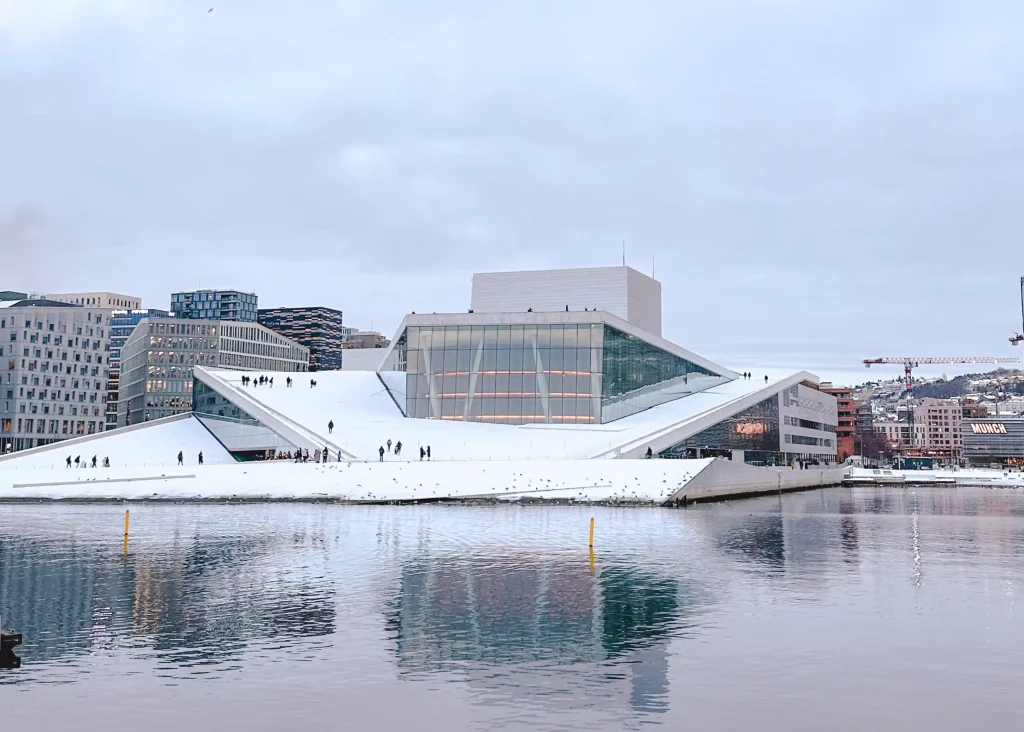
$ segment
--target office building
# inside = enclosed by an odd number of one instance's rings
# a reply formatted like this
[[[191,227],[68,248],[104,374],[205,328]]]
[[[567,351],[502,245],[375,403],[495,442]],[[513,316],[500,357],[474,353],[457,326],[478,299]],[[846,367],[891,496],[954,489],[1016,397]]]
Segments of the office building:
[[[213,321],[178,318],[147,318],[140,321],[122,348],[118,426],[124,426],[191,411],[193,402],[193,366],[201,366],[240,370],[292,373],[308,371],[309,349],[257,323],[241,323],[234,321]]]
[[[380,333],[375,331],[364,331],[358,330],[345,335],[345,348],[350,349],[376,349],[387,348],[392,342]]]
[[[135,328],[141,320],[148,318],[170,318],[170,312],[154,309],[144,309],[142,310],[116,310],[112,312],[110,332],[110,350],[108,359],[109,373],[107,385],[106,422],[105,428],[109,430],[117,427],[117,406],[119,399],[120,363],[121,349]]]
[[[197,290],[173,293],[171,297],[171,311],[177,318],[226,321],[257,322],[257,304],[258,298],[256,294],[230,290]]]
[[[924,428],[924,442],[922,446],[923,454],[940,459],[951,460],[959,459],[962,449],[961,425],[963,417],[962,407],[958,402],[950,400],[941,400],[929,397],[922,400],[922,404],[914,409],[914,423]]]
[[[5,453],[45,445],[73,437],[103,432],[107,394],[110,310],[35,298],[0,301],[0,348],[2,352],[0,379],[0,447]]]
[[[855,435],[861,435],[873,432],[873,426],[874,418],[872,408],[870,401],[866,401],[855,405],[854,412],[854,417]]]
[[[79,292],[75,293],[59,293],[40,296],[49,300],[88,307],[112,309],[139,309],[143,305],[140,297],[110,292]]]
[[[308,348],[310,352],[310,371],[339,370],[342,366],[342,351],[345,345],[347,332],[352,332],[343,325],[343,312],[324,307],[282,307],[258,310],[258,322],[276,332]]]
[[[854,454],[855,450],[854,441],[854,436],[856,428],[856,418],[854,401],[852,395],[853,389],[849,387],[839,387],[826,382],[820,385],[820,391],[836,396],[838,415],[838,421],[836,428],[837,456],[841,460]]]
[[[475,273],[472,279],[471,310],[476,313],[556,312],[593,310],[606,311],[638,327],[648,333],[660,337],[662,332],[661,297],[661,283],[627,266],[609,267],[511,272]]]
[[[885,440],[890,449],[902,453],[919,454],[926,442],[926,430],[923,424],[910,425],[907,421],[875,420],[872,429]]]

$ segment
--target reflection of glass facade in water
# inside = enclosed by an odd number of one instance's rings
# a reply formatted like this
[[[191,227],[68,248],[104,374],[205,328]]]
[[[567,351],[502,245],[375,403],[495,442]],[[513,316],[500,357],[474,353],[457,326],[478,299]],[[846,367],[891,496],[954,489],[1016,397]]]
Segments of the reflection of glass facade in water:
[[[660,457],[687,457],[687,451],[708,448],[715,450],[745,450],[747,462],[768,457],[773,461],[780,456],[780,435],[779,398],[777,394],[712,426],[662,451]]]
[[[689,361],[604,324],[537,324],[513,325],[444,325],[409,326],[396,343],[396,369],[407,371],[406,412],[409,417],[512,424],[543,423],[590,423],[610,421],[712,386],[724,379]]]
[[[69,541],[0,536],[0,591],[5,627],[10,625],[26,636],[18,651],[24,661],[38,667],[64,659],[130,647],[147,653],[166,669],[239,662],[245,649],[272,642],[286,646],[290,639],[323,638],[336,632],[335,587],[316,574],[281,570],[267,560],[283,549],[301,554],[315,568],[322,536],[279,538],[271,534],[236,539],[185,538],[180,544],[113,559],[106,547]]]
[[[686,620],[676,580],[657,576],[625,565],[609,567],[596,577],[550,563],[538,562],[531,566],[520,558],[506,566],[486,561],[453,563],[449,565],[413,562],[403,566],[400,588],[386,614],[386,627],[395,639],[399,663],[417,670],[449,670],[463,661],[473,660],[499,664],[512,664],[546,659],[565,665],[614,658],[648,646],[675,634]]]

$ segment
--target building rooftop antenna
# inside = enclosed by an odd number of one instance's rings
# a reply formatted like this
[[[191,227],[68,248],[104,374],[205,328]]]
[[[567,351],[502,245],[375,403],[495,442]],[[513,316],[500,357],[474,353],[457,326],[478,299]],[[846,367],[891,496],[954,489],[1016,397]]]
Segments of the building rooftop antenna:
[[[623,240],[622,245],[622,266],[626,267],[626,245],[625,240]]]

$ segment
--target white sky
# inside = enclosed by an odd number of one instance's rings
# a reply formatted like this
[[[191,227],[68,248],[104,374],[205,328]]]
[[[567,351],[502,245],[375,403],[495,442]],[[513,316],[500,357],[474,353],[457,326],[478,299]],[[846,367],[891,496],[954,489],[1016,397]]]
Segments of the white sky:
[[[808,369],[837,382],[877,376],[859,365],[862,358],[887,355],[1013,355],[1006,338],[1021,326],[1019,235],[1024,187],[1023,3],[1007,0],[917,3],[882,0],[668,0],[543,2],[176,0],[0,0],[0,289],[122,291],[143,296],[147,305],[167,308],[170,291],[201,286],[253,289],[263,306],[317,304],[341,308],[350,324],[391,333],[407,311],[460,311],[468,307],[472,271],[616,264],[625,238],[631,265],[649,272],[652,258],[664,287],[665,336],[740,371],[756,364]]]

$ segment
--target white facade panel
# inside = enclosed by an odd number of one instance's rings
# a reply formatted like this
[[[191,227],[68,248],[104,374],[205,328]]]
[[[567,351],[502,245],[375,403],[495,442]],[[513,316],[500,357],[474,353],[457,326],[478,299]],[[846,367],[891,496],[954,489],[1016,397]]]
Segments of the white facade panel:
[[[646,331],[660,336],[662,331],[662,317],[661,282],[630,268],[626,268],[627,278],[628,310],[629,314],[628,321]]]
[[[485,273],[473,274],[471,309],[479,313],[566,311],[601,310],[609,312],[655,335],[661,336],[661,286],[657,281],[630,268],[612,267]]]

